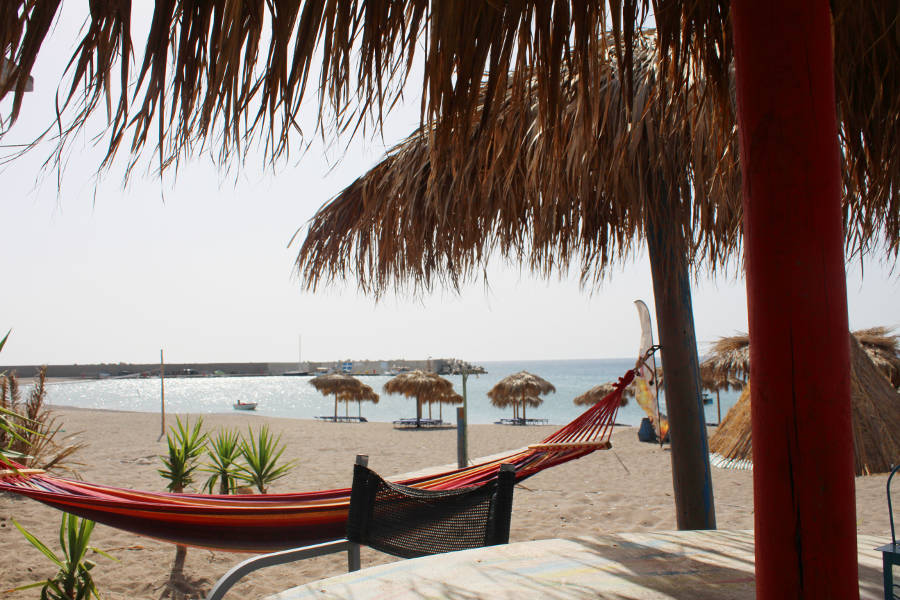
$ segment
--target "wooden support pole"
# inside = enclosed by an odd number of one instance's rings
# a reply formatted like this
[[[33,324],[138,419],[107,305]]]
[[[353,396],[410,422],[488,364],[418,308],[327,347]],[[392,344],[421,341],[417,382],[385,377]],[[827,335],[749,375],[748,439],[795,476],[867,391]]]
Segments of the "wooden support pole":
[[[751,389],[757,599],[858,598],[858,580],[852,433],[850,419],[849,341],[841,211],[841,176],[833,69],[832,24],[828,0],[736,0],[730,4],[734,35],[740,153],[743,182],[744,240],[753,385]]]
[[[663,193],[662,201],[648,221],[647,228],[648,249],[652,275],[661,355],[665,376],[666,403],[668,414],[677,525],[679,529],[716,529],[716,522],[705,419],[700,386],[699,365],[693,319],[689,271],[687,260],[688,247],[680,227],[675,226],[674,210]]]

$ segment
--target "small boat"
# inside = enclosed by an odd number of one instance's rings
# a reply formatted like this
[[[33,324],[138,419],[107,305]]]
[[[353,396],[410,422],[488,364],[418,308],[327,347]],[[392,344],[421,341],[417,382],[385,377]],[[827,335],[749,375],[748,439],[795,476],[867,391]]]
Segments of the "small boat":
[[[239,401],[233,404],[233,408],[237,410],[255,410],[257,407],[257,402],[245,402]]]

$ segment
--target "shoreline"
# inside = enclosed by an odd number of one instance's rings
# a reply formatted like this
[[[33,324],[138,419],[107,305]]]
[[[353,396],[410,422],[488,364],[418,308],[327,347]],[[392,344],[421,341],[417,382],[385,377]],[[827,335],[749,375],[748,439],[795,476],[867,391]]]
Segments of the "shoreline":
[[[669,448],[638,442],[635,427],[616,427],[612,436],[613,447],[541,472],[515,486],[510,541],[572,537],[586,533],[613,533],[669,530],[676,529]],[[349,486],[355,454],[369,454],[371,467],[387,478],[456,462],[456,430],[395,431],[390,423],[338,424],[305,419],[236,413],[188,414],[203,417],[205,432],[225,427],[245,430],[268,425],[274,435],[282,435],[286,460],[297,459],[299,464],[284,478],[271,484],[271,493],[335,489]],[[135,489],[164,491],[165,481],[156,473],[167,441],[157,439],[160,433],[158,413],[53,406],[53,413],[67,435],[76,434],[90,445],[72,456],[84,481]],[[174,546],[100,525],[96,526],[91,544],[112,554],[119,563],[95,555],[97,566],[92,572],[104,600],[160,599],[174,556]],[[11,589],[54,574],[56,568],[12,526],[12,517],[56,551],[60,513],[32,500],[0,494],[0,552],[17,560],[0,562],[0,589]],[[346,556],[336,555],[259,571],[243,581],[232,593],[237,597],[258,597],[346,571]],[[719,529],[753,529],[752,472],[712,469]],[[519,448],[547,436],[559,426],[510,427],[501,425],[469,424],[469,457],[481,457]],[[191,548],[188,552],[181,598],[199,598],[223,573],[249,555]],[[857,532],[890,537],[884,489],[887,474],[857,478]],[[363,548],[363,568],[397,559]],[[35,591],[29,590],[4,596],[14,600],[33,599]]]

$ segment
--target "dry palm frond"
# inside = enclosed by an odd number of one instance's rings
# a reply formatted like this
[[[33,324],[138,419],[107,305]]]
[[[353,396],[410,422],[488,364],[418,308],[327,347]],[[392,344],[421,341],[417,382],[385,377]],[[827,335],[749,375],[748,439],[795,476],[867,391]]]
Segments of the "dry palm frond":
[[[336,279],[354,277],[364,291],[379,295],[389,287],[428,290],[436,280],[451,287],[482,274],[493,249],[543,275],[577,265],[584,282],[599,280],[608,265],[626,259],[638,246],[650,220],[662,221],[662,213],[672,214],[664,229],[678,232],[690,242],[689,252],[695,264],[714,269],[738,250],[741,214],[735,130],[719,135],[703,84],[694,83],[679,101],[673,101],[654,60],[653,35],[647,32],[636,44],[633,66],[634,112],[622,101],[622,86],[615,60],[606,52],[592,58],[603,75],[594,85],[593,105],[600,107],[599,134],[587,144],[578,134],[584,111],[577,94],[581,73],[564,68],[561,81],[560,124],[551,130],[541,127],[537,100],[521,105],[510,86],[504,90],[483,89],[483,105],[493,93],[495,127],[481,130],[469,142],[465,164],[459,165],[440,153],[434,128],[424,127],[390,152],[384,160],[323,207],[311,221],[297,259],[297,268],[309,288]]]
[[[533,108],[537,125],[544,132],[566,127],[588,147],[603,130],[606,105],[593,101],[609,77],[606,64],[595,57],[611,54],[629,119],[640,116],[645,102],[640,89],[640,28],[651,7],[658,30],[661,89],[668,105],[699,81],[706,81],[704,97],[721,122],[709,131],[730,135],[734,121],[728,81],[733,51],[728,0],[549,2],[542,0],[494,2],[464,0],[373,2],[337,0],[210,2],[156,1],[146,40],[132,40],[131,3],[123,0],[88,3],[90,11],[60,91],[59,145],[86,123],[104,96],[109,98],[107,162],[124,146],[133,158],[146,149],[157,150],[161,169],[198,149],[217,148],[221,159],[240,161],[242,150],[253,139],[264,139],[267,160],[288,152],[302,102],[318,90],[320,128],[330,122],[337,131],[357,131],[368,121],[380,126],[383,113],[396,103],[412,71],[422,63],[422,122],[432,126],[433,145],[454,169],[466,166],[473,140],[497,129],[503,104]],[[868,249],[881,240],[896,257],[900,235],[900,156],[896,151],[900,138],[900,42],[896,33],[900,4],[882,0],[833,0],[836,89],[844,156],[844,178],[849,204],[846,218],[854,249]],[[0,90],[0,99],[11,95],[13,121],[19,112],[29,77],[62,1],[8,0],[0,4],[0,53],[16,65]],[[133,48],[141,52],[135,80],[129,66]],[[583,160],[560,149],[559,165]],[[571,103],[579,109],[566,114]]]

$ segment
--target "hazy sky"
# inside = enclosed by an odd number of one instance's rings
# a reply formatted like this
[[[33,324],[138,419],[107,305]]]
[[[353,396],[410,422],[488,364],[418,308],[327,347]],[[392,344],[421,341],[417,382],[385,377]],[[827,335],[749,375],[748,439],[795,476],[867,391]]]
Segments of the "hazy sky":
[[[169,362],[296,361],[301,334],[304,360],[454,357],[473,360],[631,357],[638,349],[639,325],[633,301],[641,297],[654,310],[649,268],[645,257],[614,271],[599,289],[580,290],[575,276],[543,281],[498,262],[490,269],[490,290],[477,283],[459,295],[442,290],[416,301],[390,295],[379,303],[358,293],[353,282],[314,293],[304,292],[292,269],[298,246],[286,247],[291,237],[322,204],[377,162],[386,149],[416,128],[419,102],[413,95],[389,120],[384,140],[358,137],[346,148],[323,148],[322,143],[273,172],[252,159],[238,175],[221,173],[204,157],[182,167],[176,180],[161,181],[142,172],[124,189],[119,168],[95,186],[92,176],[103,154],[87,139],[75,148],[58,194],[54,175],[36,181],[47,150],[39,150],[0,172],[0,257],[0,334],[12,327],[11,338],[0,356],[0,364],[123,362],[155,362],[162,347]],[[858,263],[848,265],[848,294],[851,328],[900,324],[900,280],[875,260],[866,262],[863,280]],[[22,141],[52,118],[55,89],[80,21],[64,17],[53,34],[59,51],[42,53],[22,117],[3,144]],[[698,281],[693,297],[698,342],[702,344],[747,328],[745,288],[740,278]]]

